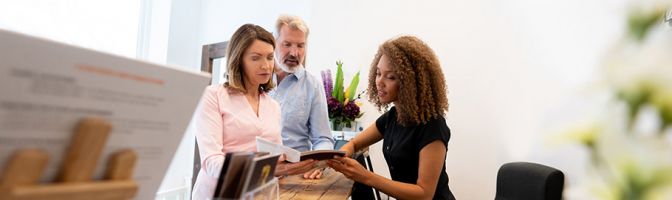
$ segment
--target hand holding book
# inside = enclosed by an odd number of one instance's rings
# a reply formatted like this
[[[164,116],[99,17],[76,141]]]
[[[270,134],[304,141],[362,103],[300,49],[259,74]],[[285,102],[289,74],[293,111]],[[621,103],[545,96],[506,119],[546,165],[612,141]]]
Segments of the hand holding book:
[[[314,168],[317,162],[318,161],[312,160],[307,160],[295,163],[290,163],[283,160],[279,160],[276,167],[275,176],[285,176],[290,175],[301,174],[306,172],[309,171]]]
[[[334,158],[334,156],[345,156],[345,152],[337,150],[317,150],[302,152],[293,149],[280,144],[276,144],[272,142],[262,138],[257,137],[256,139],[258,152],[269,152],[272,154],[285,154],[286,161],[294,163],[306,160],[326,160]]]

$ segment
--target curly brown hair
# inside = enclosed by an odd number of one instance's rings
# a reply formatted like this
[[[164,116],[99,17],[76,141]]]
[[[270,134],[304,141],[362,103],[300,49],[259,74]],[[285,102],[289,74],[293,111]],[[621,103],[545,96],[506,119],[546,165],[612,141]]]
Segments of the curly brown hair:
[[[368,93],[369,101],[375,104],[379,111],[387,110],[391,103],[381,103],[378,98],[378,91],[376,87],[376,75],[378,63],[383,55],[387,57],[392,70],[396,73],[399,83],[398,98],[395,105],[397,112],[397,120],[400,125],[423,124],[432,119],[443,116],[448,110],[447,88],[444,80],[444,76],[439,61],[434,52],[428,45],[418,38],[413,36],[402,36],[387,41],[380,46],[371,65],[369,76]]]

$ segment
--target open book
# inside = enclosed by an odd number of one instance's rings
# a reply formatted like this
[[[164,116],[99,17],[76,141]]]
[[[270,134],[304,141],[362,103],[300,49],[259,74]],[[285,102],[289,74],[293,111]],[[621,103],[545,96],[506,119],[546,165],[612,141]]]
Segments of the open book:
[[[256,138],[257,146],[257,151],[262,152],[269,152],[272,154],[285,154],[287,162],[299,162],[305,160],[311,159],[316,160],[324,160],[331,159],[335,156],[345,156],[345,152],[337,150],[317,150],[302,152],[293,149],[282,145],[274,143],[268,140],[258,137]]]

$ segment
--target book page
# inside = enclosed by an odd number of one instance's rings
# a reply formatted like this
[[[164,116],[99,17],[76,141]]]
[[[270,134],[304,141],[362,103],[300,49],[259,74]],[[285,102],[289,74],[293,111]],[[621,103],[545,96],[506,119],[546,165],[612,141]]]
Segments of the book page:
[[[6,31],[0,30],[0,113],[0,167],[4,166],[13,152],[21,148],[40,148],[49,153],[49,162],[41,182],[53,182],[78,121],[84,117],[90,116],[105,119],[111,123],[112,129],[101,157],[98,163],[94,179],[101,179],[110,154],[125,148],[133,149],[138,155],[133,178],[139,185],[139,192],[135,199],[153,199],[202,94],[210,79],[209,75],[189,72],[88,50]]]
[[[285,154],[285,157],[286,161],[293,162],[299,162],[302,153],[289,147],[284,146],[280,144],[277,144],[265,139],[258,137],[256,137],[257,151],[260,152],[268,152],[271,154]]]

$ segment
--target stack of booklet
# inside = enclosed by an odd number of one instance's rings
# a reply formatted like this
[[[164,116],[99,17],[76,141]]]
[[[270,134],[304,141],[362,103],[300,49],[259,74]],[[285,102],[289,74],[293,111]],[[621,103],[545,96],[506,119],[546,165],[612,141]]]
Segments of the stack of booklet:
[[[214,195],[214,199],[240,199],[248,192],[252,191],[260,187],[274,178],[275,169],[279,156],[278,154],[272,155],[262,152],[258,153],[248,152],[230,152],[225,154],[225,159],[220,174]]]
[[[256,140],[258,152],[230,152],[226,153],[214,195],[212,199],[246,199],[247,194],[265,185],[265,184],[273,181],[276,168],[280,155],[285,155],[285,162],[298,162],[309,159],[318,160],[325,160],[334,158],[334,156],[344,156],[346,152],[335,150],[317,150],[304,152],[300,152],[285,146],[257,137]]]

